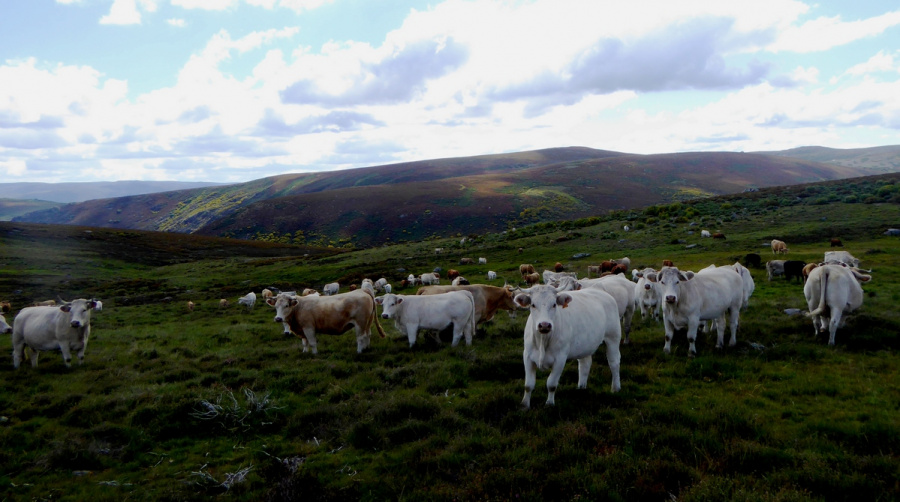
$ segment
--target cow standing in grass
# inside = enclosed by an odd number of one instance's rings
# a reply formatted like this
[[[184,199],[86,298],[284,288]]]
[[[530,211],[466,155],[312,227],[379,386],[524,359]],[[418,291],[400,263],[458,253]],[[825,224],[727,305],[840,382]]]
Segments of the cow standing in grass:
[[[620,353],[621,329],[615,300],[607,293],[598,289],[564,292],[558,292],[550,285],[532,287],[528,292],[516,295],[515,301],[520,307],[530,309],[530,314],[525,326],[523,359],[525,372],[525,391],[521,405],[526,409],[530,408],[531,395],[535,387],[537,370],[551,369],[547,384],[548,394],[546,405],[554,405],[556,390],[566,362],[571,359],[577,359],[579,372],[578,389],[586,388],[593,355],[601,344],[606,344],[606,356],[612,375],[611,392],[620,391]]]
[[[444,330],[452,324],[453,330],[452,346],[456,346],[464,336],[467,345],[471,345],[476,328],[475,305],[473,295],[468,291],[458,290],[436,295],[398,295],[388,294],[375,299],[376,303],[383,306],[382,319],[393,319],[398,330],[407,336],[410,348],[414,346],[419,329]]]
[[[871,276],[861,273],[855,269],[836,264],[826,264],[812,270],[804,288],[804,294],[809,310],[808,316],[812,317],[815,333],[829,331],[829,345],[834,345],[836,330],[844,325],[846,315],[856,310],[862,305],[864,295],[860,284],[871,280]]]
[[[357,341],[357,350],[359,354],[370,345],[372,323],[374,323],[381,337],[386,336],[377,319],[374,298],[362,290],[330,296],[313,296],[299,297],[282,293],[266,302],[276,308],[275,322],[287,324],[289,331],[303,338],[303,352],[311,350],[313,354],[317,354],[317,335],[324,334],[339,335],[354,327]]]
[[[70,302],[60,301],[60,306],[30,307],[21,310],[14,320],[14,326],[12,334],[13,354],[13,365],[17,369],[24,357],[24,349],[27,345],[31,350],[31,365],[37,367],[39,351],[59,350],[67,367],[71,367],[71,352],[75,352],[79,361],[83,365],[84,355],[89,340],[91,315],[96,304],[91,300],[78,299]]]

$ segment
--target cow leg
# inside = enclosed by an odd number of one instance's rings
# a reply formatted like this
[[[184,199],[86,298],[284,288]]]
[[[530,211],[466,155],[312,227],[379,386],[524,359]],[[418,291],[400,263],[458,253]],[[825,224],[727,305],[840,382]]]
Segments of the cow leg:
[[[312,354],[317,355],[317,341],[315,336],[315,332],[314,328],[303,328],[304,337],[305,337],[303,349],[304,353],[311,349]]]
[[[562,354],[558,354],[554,362],[553,366],[547,380],[548,397],[545,405],[551,406],[555,405],[555,393],[558,387],[558,384],[566,362],[566,356]]]
[[[29,348],[30,355],[30,359],[32,367],[36,368],[38,364],[38,359],[40,351],[37,351],[39,350],[33,348]]]
[[[451,344],[452,347],[456,347],[464,334],[465,328],[465,321],[461,323],[455,321],[451,324],[453,324],[453,338]],[[470,334],[467,338],[467,344],[471,346],[471,337]]]
[[[719,349],[723,348],[724,344],[724,334],[726,326],[725,321],[725,317],[724,312],[720,317],[715,320],[716,329],[717,335],[717,339],[716,348]]]
[[[581,389],[585,389],[587,387],[588,379],[592,362],[592,356],[589,355],[583,358],[577,360],[578,362],[579,377],[578,384],[577,388]]]
[[[13,362],[14,368],[18,368],[24,358],[24,351],[25,345],[24,340],[20,343],[16,341],[13,345],[13,352],[12,350]]]
[[[829,324],[829,340],[828,344],[832,347],[835,343],[835,335],[837,330],[842,324],[842,312],[838,309],[832,309],[832,315]]]
[[[355,327],[355,331],[357,340],[357,348],[359,354],[366,348],[370,346],[370,331],[365,329],[363,326],[357,324]]]
[[[534,389],[536,382],[536,377],[537,367],[535,363],[531,361],[527,353],[526,353],[524,357],[525,380],[524,389],[524,395],[521,404],[524,409],[529,409],[530,405],[531,395]]]
[[[666,320],[664,315],[665,337],[664,354],[670,354],[671,348],[671,343],[675,330],[673,325]]]
[[[626,309],[624,316],[623,323],[623,327],[624,339],[622,343],[626,344],[630,343],[629,335],[631,330],[632,320],[634,312],[634,303],[632,302]]]
[[[688,326],[687,335],[689,343],[689,356],[693,357],[697,355],[695,343],[697,335],[697,333],[700,323],[699,319],[693,318],[688,319]],[[724,322],[721,327],[724,331]]]
[[[67,368],[71,368],[71,353],[68,344],[61,344],[60,349],[65,364]]]
[[[735,346],[737,342],[736,335],[739,324],[740,307],[732,308],[729,319],[731,331],[731,337],[729,342],[729,346]]]
[[[614,343],[603,343],[606,347],[606,355],[612,378],[611,383],[611,392],[617,392],[621,389],[620,376],[620,367],[621,353],[618,344]]]
[[[409,345],[411,349],[414,345],[417,338],[418,324],[414,323],[406,323],[406,331]]]

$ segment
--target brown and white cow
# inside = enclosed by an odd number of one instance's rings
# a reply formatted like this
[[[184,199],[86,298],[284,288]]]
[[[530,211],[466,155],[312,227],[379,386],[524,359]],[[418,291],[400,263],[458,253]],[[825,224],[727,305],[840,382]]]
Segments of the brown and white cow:
[[[514,296],[513,290],[507,286],[501,287],[479,284],[473,285],[447,286],[424,286],[417,291],[416,295],[434,295],[454,291],[469,291],[474,298],[476,325],[492,319],[498,310],[516,311],[517,307],[513,300]]]
[[[282,293],[265,302],[276,309],[275,322],[286,323],[290,331],[303,338],[303,352],[311,350],[313,354],[317,354],[317,335],[323,334],[336,335],[342,334],[351,328],[355,330],[358,354],[370,346],[372,322],[382,337],[386,336],[377,319],[374,298],[360,289],[356,291],[328,296],[313,296],[299,297]]]
[[[530,286],[540,283],[541,279],[541,275],[535,272],[523,275],[523,279],[526,284]]]

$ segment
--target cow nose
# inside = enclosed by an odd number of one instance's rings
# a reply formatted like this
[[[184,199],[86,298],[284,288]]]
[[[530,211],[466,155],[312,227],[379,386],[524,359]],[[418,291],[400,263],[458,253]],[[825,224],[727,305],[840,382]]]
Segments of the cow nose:
[[[276,316],[274,319],[275,322],[283,322],[283,320],[280,316]]]
[[[79,321],[75,320],[70,322],[72,328],[77,328],[81,326],[81,324]]]
[[[13,330],[11,329],[13,328],[8,328],[3,331],[4,334],[11,334]]]
[[[542,322],[538,324],[538,331],[542,333],[542,334],[546,334],[550,332],[552,329],[552,324],[548,322]]]
[[[381,318],[382,317],[384,319],[389,319],[389,315],[387,314],[382,314]]]
[[[650,290],[651,288],[650,284],[645,284],[644,286],[645,290]]]
[[[676,297],[672,295],[668,295],[667,297],[666,295],[666,302],[671,304],[676,302]]]

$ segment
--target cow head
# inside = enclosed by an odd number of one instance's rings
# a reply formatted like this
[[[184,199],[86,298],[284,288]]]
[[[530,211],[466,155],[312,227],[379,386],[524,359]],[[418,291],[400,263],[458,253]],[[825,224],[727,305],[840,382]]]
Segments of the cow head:
[[[282,323],[287,319],[294,308],[299,304],[299,300],[295,296],[282,293],[273,298],[266,299],[266,303],[270,306],[276,308],[276,315],[274,319],[275,322]]]
[[[0,333],[7,334],[8,334],[12,333],[12,329],[9,324],[7,324],[6,320],[2,314],[0,314]]]
[[[683,272],[674,267],[664,267],[657,273],[652,273],[645,276],[649,281],[659,284],[660,288],[660,296],[669,304],[677,304],[680,291],[680,283],[690,280],[694,277],[694,273],[690,271]]]
[[[403,300],[402,296],[391,294],[387,294],[375,299],[376,304],[381,305],[383,308],[382,318],[387,319],[393,318],[396,314],[399,305],[402,304]]]
[[[581,284],[577,282],[576,278],[569,276],[562,276],[553,281],[553,285],[555,286],[557,292],[561,292],[572,291],[581,289]]]
[[[533,327],[542,335],[552,335],[554,325],[557,321],[559,310],[567,307],[573,297],[565,292],[558,293],[554,287],[545,285],[533,287],[528,293],[521,293],[515,297],[515,301],[521,308],[529,308]]]
[[[72,328],[81,328],[90,325],[91,312],[96,306],[96,302],[92,300],[78,299],[70,302],[66,302],[59,298],[62,303],[59,307],[61,311],[69,314],[69,323]]]

